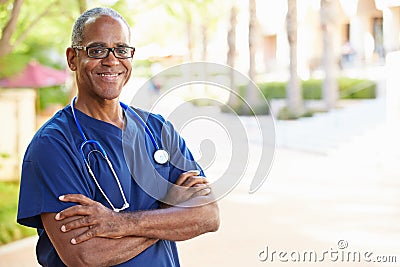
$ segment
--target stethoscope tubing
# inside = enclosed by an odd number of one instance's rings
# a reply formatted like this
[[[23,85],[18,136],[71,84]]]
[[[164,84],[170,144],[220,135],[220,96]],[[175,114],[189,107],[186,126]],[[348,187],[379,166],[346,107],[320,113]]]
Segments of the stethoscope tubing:
[[[146,123],[144,121],[132,108],[125,104],[121,102],[120,103],[121,107],[126,111],[129,111],[139,122],[143,127],[150,138],[152,143],[156,150],[160,150],[160,149],[157,143],[153,134],[150,130]]]
[[[126,111],[129,111],[137,120],[142,126],[145,130],[147,134],[150,138],[152,143],[156,150],[160,150],[160,148],[157,143],[153,134],[150,130],[146,123],[144,121],[132,108],[125,104],[121,102],[120,103],[121,107]],[[89,141],[84,133],[82,128],[77,118],[75,111],[74,105],[76,98],[77,97],[74,97],[71,102],[70,106],[73,114],[74,120],[79,132],[84,141]],[[106,152],[103,149],[104,153]],[[95,142],[99,143],[96,141],[95,141]]]
[[[83,141],[79,147],[79,151],[86,166],[90,175],[94,181],[101,193],[114,211],[117,212],[121,211],[129,207],[126,197],[121,184],[117,175],[109,159],[105,150],[97,140],[88,139],[84,133],[82,128],[77,118],[74,105],[76,98],[75,96],[71,102],[71,108],[73,117],[78,130],[83,140]],[[108,166],[109,167],[118,186],[124,202],[123,206],[120,208],[116,208],[109,199],[97,180],[84,153],[84,147],[89,144],[95,145],[96,149],[103,157],[106,161]],[[156,163],[161,164],[166,164],[169,160],[169,153],[159,147],[152,133],[147,125],[141,117],[131,108],[127,105],[120,102],[121,107],[126,111],[129,111],[137,120],[141,124],[145,130],[155,148],[155,153],[154,151],[153,157]]]
[[[155,149],[153,156],[156,163],[161,164],[166,164],[169,160],[169,156],[168,152],[163,149],[161,149],[156,140],[153,134],[150,129],[142,118],[130,107],[124,103],[120,102],[121,107],[126,111],[132,114],[136,119],[142,126],[149,137]],[[71,102],[71,108],[75,123],[81,136],[84,141],[83,146],[81,144],[81,152],[85,161],[86,161],[85,157],[83,153],[82,149],[85,144],[89,143],[93,143],[100,147],[103,154],[105,158],[107,158],[107,154],[98,141],[94,140],[88,140],[82,129],[82,128],[77,118],[75,111],[74,105],[76,98],[75,96]]]

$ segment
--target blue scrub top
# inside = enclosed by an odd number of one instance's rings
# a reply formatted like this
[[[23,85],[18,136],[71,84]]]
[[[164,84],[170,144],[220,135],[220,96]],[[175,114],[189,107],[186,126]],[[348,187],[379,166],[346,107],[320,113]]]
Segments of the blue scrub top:
[[[79,148],[83,140],[77,128],[69,105],[52,117],[36,134],[27,149],[23,162],[17,221],[22,225],[37,228],[39,236],[36,252],[39,263],[44,266],[64,266],[44,229],[40,216],[41,213],[57,212],[76,204],[62,202],[57,199],[60,195],[76,193],[82,194],[101,203],[106,207],[110,206],[97,187],[94,181],[89,174],[80,153]],[[170,155],[170,161],[164,165],[160,165],[154,162],[153,155],[155,148],[146,132],[130,112],[125,111],[126,119],[126,127],[124,131],[115,126],[100,120],[95,119],[77,110],[76,115],[87,138],[99,141],[106,152],[120,181],[130,207],[126,211],[150,210],[159,208],[159,199],[165,196],[168,188],[168,182],[174,183],[182,172],[194,169],[201,170],[194,160],[184,141],[174,129],[171,123],[164,120],[161,116],[136,109],[134,110],[142,117],[152,132],[159,146],[168,151]],[[160,240],[134,258],[117,266],[180,266],[175,242],[164,240]],[[117,184],[107,164],[94,147],[85,146],[84,152],[99,183],[115,207],[119,208],[124,203]]]

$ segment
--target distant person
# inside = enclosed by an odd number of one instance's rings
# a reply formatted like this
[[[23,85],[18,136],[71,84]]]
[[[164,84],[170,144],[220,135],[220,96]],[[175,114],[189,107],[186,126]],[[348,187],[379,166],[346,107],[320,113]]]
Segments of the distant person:
[[[349,41],[347,41],[342,47],[342,66],[347,65],[349,65],[353,63],[355,54],[355,51],[353,47]]]
[[[36,134],[27,149],[23,162],[18,215],[19,224],[37,228],[39,236],[36,252],[39,263],[44,266],[152,266],[180,266],[175,241],[186,240],[208,232],[216,231],[219,226],[219,213],[210,188],[202,170],[194,160],[184,141],[169,123],[160,116],[127,106],[119,101],[121,90],[130,78],[132,69],[131,61],[135,50],[130,44],[130,28],[120,14],[110,8],[94,8],[83,13],[74,24],[71,45],[65,52],[69,68],[76,73],[77,97],[67,106],[52,117]],[[125,142],[125,135],[131,136],[130,142]],[[166,181],[182,187],[170,186]]]

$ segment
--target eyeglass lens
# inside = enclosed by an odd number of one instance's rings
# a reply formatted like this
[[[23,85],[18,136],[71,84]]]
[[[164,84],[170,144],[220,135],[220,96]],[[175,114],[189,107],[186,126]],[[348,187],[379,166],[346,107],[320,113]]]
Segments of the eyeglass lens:
[[[118,47],[114,48],[98,47],[88,47],[87,50],[88,56],[92,58],[104,58],[108,57],[110,51],[112,51],[115,57],[125,59],[130,58],[132,57],[134,52],[134,48],[128,47]]]

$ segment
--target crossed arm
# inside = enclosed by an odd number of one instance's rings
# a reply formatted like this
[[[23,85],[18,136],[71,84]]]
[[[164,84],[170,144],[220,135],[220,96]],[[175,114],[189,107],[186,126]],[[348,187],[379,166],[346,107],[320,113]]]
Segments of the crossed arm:
[[[76,266],[104,266],[115,265],[126,261],[138,255],[160,239],[176,241],[185,240],[192,238],[207,232],[216,231],[219,225],[218,207],[205,183],[205,178],[196,177],[192,171],[183,174],[178,178],[177,185],[181,185],[180,189],[173,188],[167,193],[168,203],[191,204],[195,201],[197,205],[188,208],[166,205],[161,209],[146,211],[117,213],[105,207],[101,204],[82,195],[66,195],[60,198],[61,201],[74,202],[80,204],[64,210],[59,213],[46,213],[41,215],[45,229],[63,262],[67,265]]]

